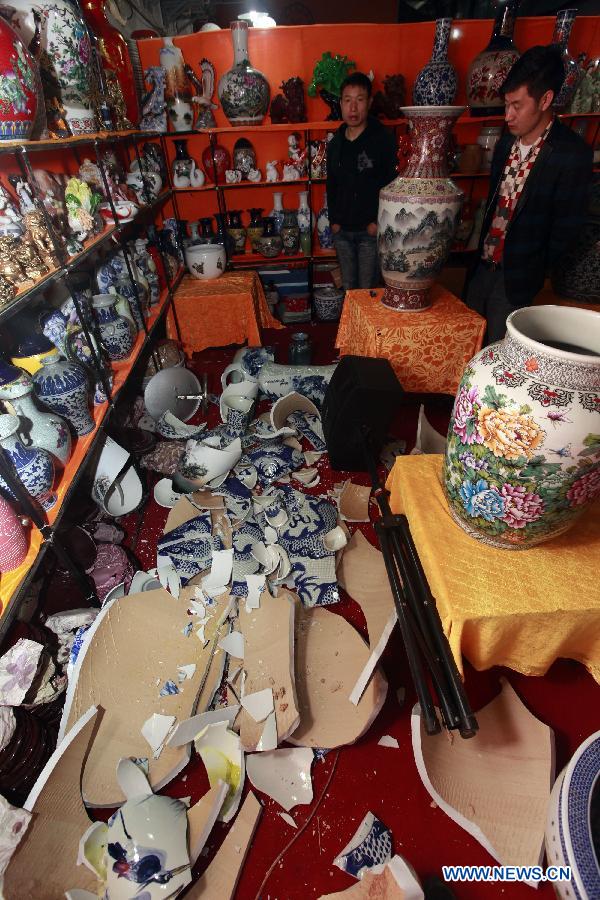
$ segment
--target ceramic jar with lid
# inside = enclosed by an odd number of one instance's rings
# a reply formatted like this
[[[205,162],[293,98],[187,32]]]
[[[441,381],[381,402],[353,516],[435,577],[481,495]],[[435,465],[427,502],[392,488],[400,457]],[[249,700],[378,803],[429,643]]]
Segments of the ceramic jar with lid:
[[[93,307],[98,322],[101,340],[110,360],[115,361],[127,358],[130,354],[134,344],[135,338],[128,320],[124,317],[119,315],[116,309],[116,298],[114,294],[100,294],[93,297]]]
[[[299,366],[310,366],[312,358],[312,345],[308,334],[304,332],[297,332],[292,334],[288,351],[288,361],[290,365]]]

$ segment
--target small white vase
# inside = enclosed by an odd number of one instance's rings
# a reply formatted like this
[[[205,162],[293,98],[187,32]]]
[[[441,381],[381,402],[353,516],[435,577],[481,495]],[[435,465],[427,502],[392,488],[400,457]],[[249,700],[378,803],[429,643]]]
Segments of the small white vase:
[[[282,200],[283,194],[282,192],[273,192],[273,198],[274,206],[272,210],[269,214],[269,218],[274,219],[276,233],[279,234],[283,223],[284,216]]]

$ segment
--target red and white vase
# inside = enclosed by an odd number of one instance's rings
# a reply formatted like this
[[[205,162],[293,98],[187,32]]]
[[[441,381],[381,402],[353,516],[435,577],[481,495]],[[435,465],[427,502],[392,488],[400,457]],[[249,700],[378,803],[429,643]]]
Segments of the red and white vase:
[[[504,115],[504,102],[500,93],[500,89],[510,70],[520,55],[513,41],[513,35],[519,0],[499,0],[491,38],[487,46],[475,57],[468,71],[466,88],[469,107],[473,116]]]
[[[22,524],[9,502],[0,495],[0,573],[12,571],[20,566],[27,555],[28,543],[24,529]]]
[[[29,139],[32,130],[38,105],[36,64],[17,34],[4,20],[0,17],[0,140]]]
[[[402,111],[409,121],[411,151],[407,165],[402,174],[380,191],[378,219],[378,253],[386,288],[382,301],[386,307],[399,311],[421,311],[431,305],[429,293],[449,254],[460,217],[464,194],[448,176],[448,143],[452,126],[465,107],[456,106],[420,107],[402,107]]]

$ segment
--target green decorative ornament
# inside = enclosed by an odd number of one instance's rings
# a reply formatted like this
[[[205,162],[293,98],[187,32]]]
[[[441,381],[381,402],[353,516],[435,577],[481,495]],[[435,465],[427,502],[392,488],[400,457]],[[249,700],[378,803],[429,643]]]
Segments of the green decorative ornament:
[[[330,108],[330,113],[326,120],[341,120],[340,96],[342,83],[356,65],[354,61],[349,60],[347,56],[333,55],[327,50],[315,65],[312,80],[307,90],[309,96],[314,97],[318,94],[327,104]]]

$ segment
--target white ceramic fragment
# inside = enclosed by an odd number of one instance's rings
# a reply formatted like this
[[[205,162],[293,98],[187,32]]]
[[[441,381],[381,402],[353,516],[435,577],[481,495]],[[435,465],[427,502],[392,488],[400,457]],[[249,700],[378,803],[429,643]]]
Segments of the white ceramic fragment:
[[[196,804],[188,810],[188,841],[190,861],[193,867],[206,843],[227,795],[229,785],[219,780]]]
[[[421,454],[444,454],[446,451],[446,436],[439,433],[433,428],[425,416],[424,405],[420,405],[415,446],[410,455]]]
[[[291,827],[297,829],[298,826],[292,816],[287,813],[283,812],[279,812],[278,815]]]
[[[246,611],[249,612],[253,609],[260,609],[260,597],[265,587],[266,581],[264,574],[246,574],[246,578],[248,589],[248,594],[246,600]]]
[[[155,430],[163,437],[170,439],[183,439],[198,438],[202,432],[206,429],[206,422],[195,425],[188,425],[172,413],[167,410],[157,421],[155,425]]]
[[[278,741],[276,717],[275,711],[272,711],[266,718],[262,734],[256,748],[257,751],[271,751],[276,749],[278,745]]]
[[[167,742],[169,746],[178,747],[195,740],[204,730],[207,726],[224,722],[227,726],[231,727],[240,709],[240,705],[232,705],[201,713],[179,723],[173,731]]]
[[[0,877],[3,875],[17,846],[25,834],[29,825],[31,815],[29,811],[12,806],[4,797],[0,795]]]
[[[159,579],[150,572],[137,571],[134,575],[129,588],[128,594],[133,594],[159,589],[161,586]]]
[[[355,833],[348,843],[332,863],[355,878],[360,879],[364,870],[369,870],[374,873],[382,871],[385,866],[392,858],[392,842],[391,833],[381,821],[372,813],[368,812]]]
[[[411,866],[400,856],[396,855],[383,867],[379,866],[364,872],[359,880],[346,890],[320,896],[318,900],[376,900],[424,900],[424,895],[415,873]]]
[[[211,446],[208,442],[198,443],[189,442],[180,468],[184,476],[200,487],[204,486],[223,476],[226,477],[227,473],[234,467],[239,460],[242,452],[240,438],[236,439],[223,449]],[[193,470],[204,473],[190,478],[184,473],[189,465]]]
[[[244,639],[242,634],[237,631],[232,631],[218,642],[218,647],[237,659],[244,659]]]
[[[345,547],[348,542],[346,534],[342,527],[338,525],[326,534],[323,539],[323,543],[326,549],[331,552],[336,552]]]
[[[178,675],[178,679],[179,683],[183,683],[187,679],[191,679],[196,671],[196,664],[188,664],[184,665],[177,665]]]
[[[125,798],[128,800],[141,797],[149,796],[153,793],[146,776],[142,769],[131,759],[127,758],[122,758],[117,765],[117,781]]]
[[[173,508],[183,495],[174,489],[171,478],[163,478],[155,485],[153,493],[155,501],[162,507],[167,508]]]
[[[241,748],[239,736],[227,728],[227,722],[220,722],[209,725],[195,740],[195,746],[204,763],[211,787],[220,780],[228,785],[228,794],[220,813],[219,820],[227,823],[232,819],[239,805],[243,788],[245,773],[244,755]]]
[[[224,592],[231,579],[233,560],[233,549],[219,550],[213,552],[210,573],[202,580],[202,589],[210,596],[218,596]]]
[[[155,713],[146,720],[141,730],[142,735],[150,746],[153,754],[159,754],[161,749],[170,730],[175,723],[176,717]]]
[[[276,529],[269,525],[265,527],[263,532],[265,541],[267,545],[276,543],[278,539],[278,533]]]
[[[245,695],[241,700],[241,704],[253,718],[255,722],[262,723],[274,709],[273,692],[271,688],[266,689]]]
[[[159,565],[157,565],[157,574],[162,587],[170,593],[177,599],[179,597],[181,589],[181,580],[176,570],[168,557],[158,556]]]
[[[276,401],[271,408],[270,419],[273,430],[277,431],[285,426],[288,418],[291,414],[298,411],[308,413],[320,417],[320,412],[313,402],[303,395],[297,392],[291,392]]]
[[[358,705],[374,670],[387,644],[397,620],[397,614],[394,608],[375,646],[371,652],[365,666],[359,676],[354,686],[350,695],[350,700],[354,705]]]
[[[312,803],[313,795],[311,769],[314,758],[313,751],[309,748],[285,748],[263,753],[251,754],[246,757],[247,774],[255,788],[273,799],[288,812],[297,805],[306,805]]]
[[[399,744],[396,738],[392,736],[388,735],[383,735],[378,742],[378,745],[383,747],[395,749],[399,749]]]
[[[309,451],[304,451],[304,456],[306,465],[310,467],[320,460],[324,453],[321,451],[307,450]]]

